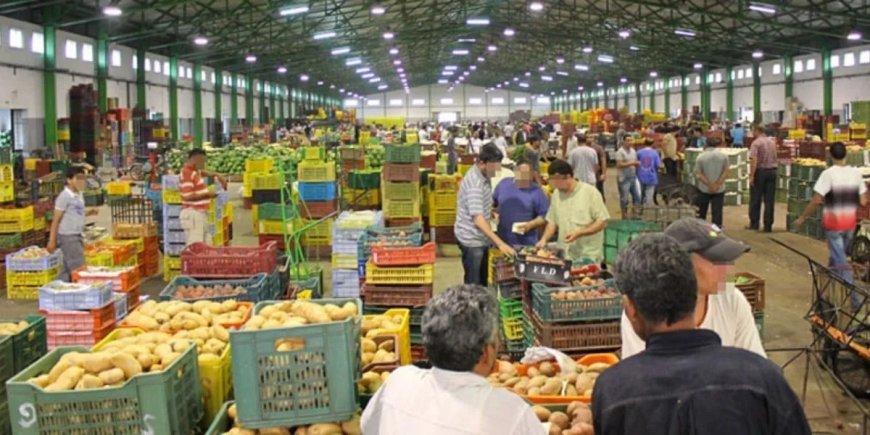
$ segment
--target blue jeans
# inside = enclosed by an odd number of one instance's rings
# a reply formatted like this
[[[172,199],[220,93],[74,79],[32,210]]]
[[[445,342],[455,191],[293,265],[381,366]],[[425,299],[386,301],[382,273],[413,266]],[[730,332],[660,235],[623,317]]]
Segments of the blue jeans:
[[[825,231],[829,249],[829,261],[828,265],[830,270],[845,281],[851,284],[853,283],[853,276],[851,268],[847,259],[846,249],[850,245],[854,232],[850,230],[848,231]],[[858,309],[860,305],[859,295],[855,292],[851,292],[850,296],[853,309]]]
[[[642,202],[645,207],[649,207],[654,206],[654,200],[657,185],[653,184],[641,184],[642,194]]]
[[[462,263],[464,271],[464,284],[477,284],[483,286],[487,286],[488,276],[488,272],[487,268],[488,262],[488,247],[467,247],[459,243],[461,254]]]
[[[620,197],[620,206],[623,211],[627,210],[629,201],[629,193],[635,208],[640,207],[641,199],[636,177],[626,177],[618,181]]]

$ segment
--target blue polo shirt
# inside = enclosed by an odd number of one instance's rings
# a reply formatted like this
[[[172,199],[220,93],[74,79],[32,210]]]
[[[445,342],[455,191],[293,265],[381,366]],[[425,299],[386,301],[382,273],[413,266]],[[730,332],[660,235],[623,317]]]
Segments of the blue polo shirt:
[[[539,239],[539,233],[538,229],[530,231],[523,235],[512,233],[512,227],[514,223],[531,221],[537,217],[545,217],[549,209],[549,201],[541,188],[536,184],[532,182],[529,188],[522,189],[517,186],[513,177],[502,179],[492,195],[499,214],[499,221],[497,231],[498,236],[511,246],[533,246]]]

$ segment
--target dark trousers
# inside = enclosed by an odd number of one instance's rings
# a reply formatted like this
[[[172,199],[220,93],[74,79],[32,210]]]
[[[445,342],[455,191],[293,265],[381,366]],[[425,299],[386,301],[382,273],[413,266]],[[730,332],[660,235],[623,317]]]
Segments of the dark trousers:
[[[723,226],[722,217],[723,213],[724,193],[705,193],[698,190],[696,200],[696,205],[698,208],[698,218],[705,220],[707,219],[708,206],[711,206],[712,210],[712,222],[721,229]]]
[[[603,202],[606,202],[606,198],[604,190],[604,186],[605,182],[603,181],[597,180],[596,182],[596,186],[597,190],[601,193]],[[596,177],[600,177],[600,174],[596,174]]]
[[[487,286],[488,276],[488,272],[487,268],[488,262],[488,247],[467,247],[460,243],[459,246],[461,253],[461,257],[464,270],[464,284],[477,284],[483,286]]]
[[[677,164],[676,160],[668,158],[664,158],[664,163],[667,175],[672,177],[676,177],[677,175]]]
[[[762,201],[764,204],[764,212],[763,227],[765,231],[771,231],[774,220],[774,208],[776,188],[777,168],[758,168],[755,173],[754,184],[751,189],[750,196],[750,203],[749,216],[751,229],[759,229]]]

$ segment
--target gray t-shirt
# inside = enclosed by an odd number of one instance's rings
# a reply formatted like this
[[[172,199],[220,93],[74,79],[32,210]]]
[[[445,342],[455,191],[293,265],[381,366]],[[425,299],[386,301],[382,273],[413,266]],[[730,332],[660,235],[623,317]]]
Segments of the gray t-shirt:
[[[540,151],[529,148],[526,148],[525,155],[525,159],[529,162],[530,168],[534,173],[538,173],[540,169]]]
[[[616,159],[617,163],[631,163],[637,161],[637,154],[634,148],[625,149],[625,147],[620,147],[616,153]],[[619,168],[617,170],[619,181],[628,178],[636,177],[636,167],[630,165],[629,167]]]
[[[85,222],[85,205],[82,193],[74,193],[67,187],[57,197],[55,203],[55,210],[64,213],[59,225],[58,234],[63,235],[82,235]]]
[[[581,182],[593,185],[596,185],[596,178],[595,169],[599,162],[597,152],[592,148],[588,146],[579,146],[570,152],[568,163],[572,166],[574,173],[574,178]]]
[[[716,182],[722,174],[723,171],[727,171],[729,166],[729,157],[715,148],[708,148],[697,158],[696,165],[696,174],[703,173],[706,178],[712,183]],[[704,193],[725,193],[725,182],[721,185],[718,191],[714,192],[710,192],[708,186],[699,180],[696,183],[699,190]]]
[[[457,208],[454,227],[454,233],[458,241],[466,247],[485,247],[490,245],[490,240],[477,226],[474,222],[474,217],[481,214],[486,221],[491,220],[493,205],[492,186],[490,181],[480,170],[477,166],[473,166],[466,174],[461,181],[457,197]]]

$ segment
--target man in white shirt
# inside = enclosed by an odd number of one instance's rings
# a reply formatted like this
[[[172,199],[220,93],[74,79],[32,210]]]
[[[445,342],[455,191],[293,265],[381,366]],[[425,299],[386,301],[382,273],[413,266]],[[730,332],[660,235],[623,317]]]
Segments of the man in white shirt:
[[[369,402],[362,415],[361,425],[362,433],[376,435],[473,435],[545,435],[546,431],[527,403],[507,389],[491,387],[484,378],[495,368],[498,336],[498,306],[495,298],[486,288],[475,285],[462,285],[453,287],[430,300],[426,307],[422,321],[423,342],[433,368],[427,370],[411,365],[397,369]]]
[[[699,219],[691,218],[683,218],[673,223],[665,229],[665,235],[675,240],[685,249],[690,252],[697,280],[698,296],[695,311],[695,321],[698,328],[712,330],[720,336],[722,345],[741,348],[766,357],[754,319],[751,306],[741,291],[727,281],[735,260],[751,248],[728,237],[715,225]],[[645,343],[634,331],[624,311],[621,326],[623,359],[641,352],[645,349]]]

